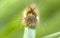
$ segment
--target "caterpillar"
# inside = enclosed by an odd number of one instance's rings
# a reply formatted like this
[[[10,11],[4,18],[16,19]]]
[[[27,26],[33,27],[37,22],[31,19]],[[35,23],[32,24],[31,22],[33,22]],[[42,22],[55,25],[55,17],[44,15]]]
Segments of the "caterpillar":
[[[25,25],[26,26],[30,28],[35,28],[37,26],[39,19],[39,13],[38,9],[35,4],[33,4],[31,5],[25,9],[23,15],[24,13],[23,18],[23,22]]]

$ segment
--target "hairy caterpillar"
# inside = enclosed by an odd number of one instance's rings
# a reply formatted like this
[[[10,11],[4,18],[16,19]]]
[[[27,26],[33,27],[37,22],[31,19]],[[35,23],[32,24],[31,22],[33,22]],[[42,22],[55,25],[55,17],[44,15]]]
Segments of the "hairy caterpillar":
[[[31,5],[25,9],[23,14],[24,14],[23,18],[23,22],[26,26],[31,28],[35,28],[38,23],[39,19],[39,14],[38,16],[39,12],[38,9],[35,4],[33,4]]]

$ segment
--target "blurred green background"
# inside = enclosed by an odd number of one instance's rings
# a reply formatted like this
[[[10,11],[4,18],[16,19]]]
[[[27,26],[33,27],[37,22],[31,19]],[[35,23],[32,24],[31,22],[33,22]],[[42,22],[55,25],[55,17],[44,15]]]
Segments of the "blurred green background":
[[[22,38],[23,36],[24,31],[24,27],[21,22],[23,12],[26,7],[33,3],[36,3],[38,7],[40,12],[39,11],[40,15],[40,25],[37,26],[36,31],[36,38],[41,38],[50,34],[57,33],[55,32],[60,32],[60,0],[0,0],[0,38]],[[60,35],[56,35],[56,36],[53,37],[59,38],[57,37],[60,36]]]

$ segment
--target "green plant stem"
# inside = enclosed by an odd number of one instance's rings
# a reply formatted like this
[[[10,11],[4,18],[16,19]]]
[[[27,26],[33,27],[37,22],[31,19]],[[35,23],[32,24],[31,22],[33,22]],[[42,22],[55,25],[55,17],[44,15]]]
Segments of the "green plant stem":
[[[25,27],[24,35],[23,38],[35,38],[35,29],[29,28],[30,27]]]

